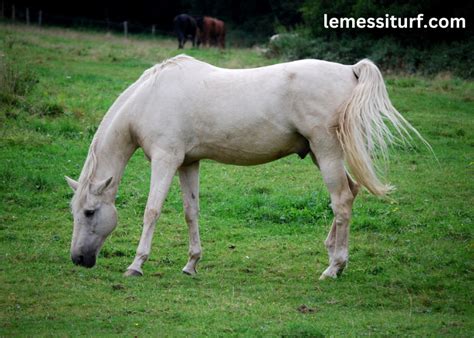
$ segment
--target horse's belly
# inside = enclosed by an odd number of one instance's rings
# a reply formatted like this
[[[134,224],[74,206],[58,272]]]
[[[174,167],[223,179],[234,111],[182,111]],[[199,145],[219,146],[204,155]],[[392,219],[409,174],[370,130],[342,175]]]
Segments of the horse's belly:
[[[225,138],[218,140],[214,139],[200,142],[200,144],[189,151],[186,157],[188,161],[203,159],[209,159],[228,164],[241,165],[255,165],[270,162],[289,155],[296,153],[303,157],[309,152],[309,145],[307,140],[299,134],[292,134],[290,135],[278,135],[278,137],[255,137],[255,135],[247,135],[235,138]]]

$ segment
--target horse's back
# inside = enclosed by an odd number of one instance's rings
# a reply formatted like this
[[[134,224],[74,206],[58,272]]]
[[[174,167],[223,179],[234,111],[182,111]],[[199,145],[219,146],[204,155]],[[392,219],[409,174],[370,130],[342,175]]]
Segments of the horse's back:
[[[265,119],[267,123],[294,124],[302,115],[318,117],[326,121],[335,117],[336,112],[348,99],[357,82],[350,66],[318,60],[303,60],[250,69],[222,69],[191,58],[183,57],[179,63],[166,69],[161,80],[163,92],[168,98],[175,97],[174,101],[168,100],[174,106],[184,108],[181,112],[219,120],[224,124],[234,125],[258,124],[255,119]]]

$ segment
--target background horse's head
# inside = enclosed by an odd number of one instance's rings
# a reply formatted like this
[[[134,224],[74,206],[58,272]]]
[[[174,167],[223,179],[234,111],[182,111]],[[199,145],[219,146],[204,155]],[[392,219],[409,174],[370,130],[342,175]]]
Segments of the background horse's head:
[[[108,235],[114,230],[117,224],[117,214],[114,203],[115,195],[111,188],[112,177],[96,183],[84,182],[86,183],[80,183],[66,176],[67,183],[74,191],[74,196],[71,203],[71,207],[74,220],[74,226],[71,247],[71,259],[75,264],[87,267],[94,267],[98,253]]]

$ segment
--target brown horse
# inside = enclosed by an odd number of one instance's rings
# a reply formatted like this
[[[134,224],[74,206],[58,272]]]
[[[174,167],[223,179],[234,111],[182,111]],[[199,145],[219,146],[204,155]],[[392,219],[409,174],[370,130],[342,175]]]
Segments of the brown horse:
[[[201,41],[204,46],[214,46],[222,48],[225,48],[225,34],[226,34],[224,22],[218,19],[206,16],[204,16],[202,20],[197,20],[199,29],[201,30]]]

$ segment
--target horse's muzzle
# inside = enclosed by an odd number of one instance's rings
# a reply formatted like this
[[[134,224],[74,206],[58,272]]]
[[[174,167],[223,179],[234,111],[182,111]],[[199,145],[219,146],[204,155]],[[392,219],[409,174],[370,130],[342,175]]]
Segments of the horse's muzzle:
[[[96,262],[96,258],[95,254],[79,254],[77,255],[72,255],[71,258],[74,264],[90,268],[94,266]]]

